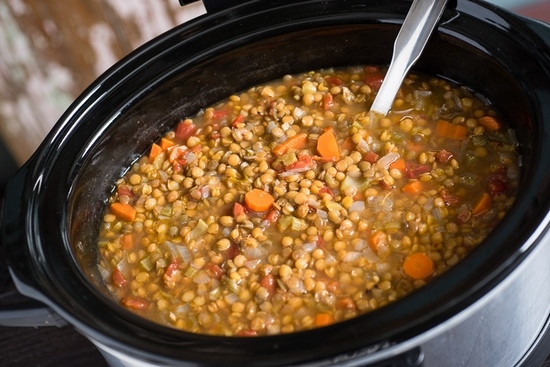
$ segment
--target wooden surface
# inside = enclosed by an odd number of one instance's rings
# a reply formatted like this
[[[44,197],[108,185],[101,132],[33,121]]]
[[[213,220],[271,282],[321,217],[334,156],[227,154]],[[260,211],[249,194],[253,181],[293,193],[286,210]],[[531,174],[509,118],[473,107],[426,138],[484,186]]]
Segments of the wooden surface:
[[[204,12],[201,3],[182,8],[177,0],[72,0],[68,1],[50,0],[1,0],[0,5],[0,134],[19,165],[25,162],[39,145],[53,125],[76,97],[105,70],[121,58],[145,42],[173,27]]]

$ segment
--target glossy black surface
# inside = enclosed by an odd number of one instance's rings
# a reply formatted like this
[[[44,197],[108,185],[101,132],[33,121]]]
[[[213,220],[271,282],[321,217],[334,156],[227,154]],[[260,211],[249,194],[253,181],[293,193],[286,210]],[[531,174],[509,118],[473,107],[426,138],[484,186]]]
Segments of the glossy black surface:
[[[364,2],[332,0],[306,2],[275,1],[268,7],[260,1],[225,12],[201,18],[173,30],[149,43],[112,68],[82,95],[60,120],[37,153],[8,185],[2,233],[11,267],[28,293],[52,306],[59,314],[90,337],[130,354],[175,365],[177,360],[216,365],[223,361],[230,364],[276,365],[354,359],[373,354],[379,349],[408,340],[440,323],[474,303],[515,268],[536,244],[537,231],[550,206],[546,193],[550,175],[550,146],[542,143],[548,138],[549,126],[543,122],[550,119],[550,71],[549,44],[537,35],[547,30],[475,1],[462,1],[445,12],[442,23],[415,69],[441,75],[469,86],[485,95],[515,124],[524,158],[523,191],[511,213],[481,249],[430,285],[397,303],[350,321],[313,331],[288,335],[245,339],[198,336],[167,329],[143,320],[117,306],[101,288],[101,282],[95,267],[95,239],[104,203],[115,181],[132,162],[166,131],[181,119],[230,94],[285,74],[320,68],[353,64],[388,64],[391,54],[391,45],[409,5],[408,1],[395,1],[390,8],[386,0]]]

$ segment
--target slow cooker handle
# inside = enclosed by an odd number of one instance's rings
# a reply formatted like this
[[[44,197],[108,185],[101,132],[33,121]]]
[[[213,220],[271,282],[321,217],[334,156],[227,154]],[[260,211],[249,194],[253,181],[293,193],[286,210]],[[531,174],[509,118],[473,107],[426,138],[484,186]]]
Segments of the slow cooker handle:
[[[64,326],[68,324],[51,309],[42,303],[33,298],[28,297],[19,292],[18,287],[28,288],[27,293],[36,293],[36,299],[40,296],[30,287],[22,282],[19,282],[11,271],[8,265],[8,250],[4,241],[10,236],[15,234],[15,231],[10,230],[7,222],[12,223],[16,219],[12,217],[8,219],[6,215],[8,208],[16,208],[23,205],[24,201],[20,189],[24,186],[20,182],[25,180],[25,174],[28,168],[24,166],[9,182],[2,199],[0,196],[0,225],[2,232],[2,236],[0,242],[0,325],[14,327]],[[18,243],[19,250],[23,247],[23,243]],[[11,215],[15,211],[9,211]]]

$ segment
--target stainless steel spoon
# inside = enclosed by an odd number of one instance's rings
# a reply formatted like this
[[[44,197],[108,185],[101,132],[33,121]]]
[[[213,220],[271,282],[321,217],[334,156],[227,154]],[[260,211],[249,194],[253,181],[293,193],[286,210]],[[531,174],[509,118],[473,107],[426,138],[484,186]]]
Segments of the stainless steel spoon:
[[[419,58],[430,36],[441,16],[448,0],[414,0],[394,43],[393,56],[386,75],[370,110],[370,117],[371,121],[377,120],[382,117],[386,116],[392,105],[396,95],[406,75],[411,67]]]

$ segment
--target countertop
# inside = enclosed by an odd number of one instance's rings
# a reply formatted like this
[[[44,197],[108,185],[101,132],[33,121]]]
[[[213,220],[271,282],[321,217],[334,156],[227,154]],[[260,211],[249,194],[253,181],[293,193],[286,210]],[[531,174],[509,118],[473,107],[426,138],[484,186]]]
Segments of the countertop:
[[[56,327],[29,328],[11,327],[0,327],[0,365],[7,367],[64,367],[68,366],[91,367],[102,367],[107,365],[100,353],[90,341],[69,326],[60,328]],[[490,0],[497,4],[512,8],[520,14],[545,21],[550,23],[550,3],[546,0],[541,1],[531,0]],[[547,356],[541,367],[550,367],[550,345],[547,353],[542,353]]]

